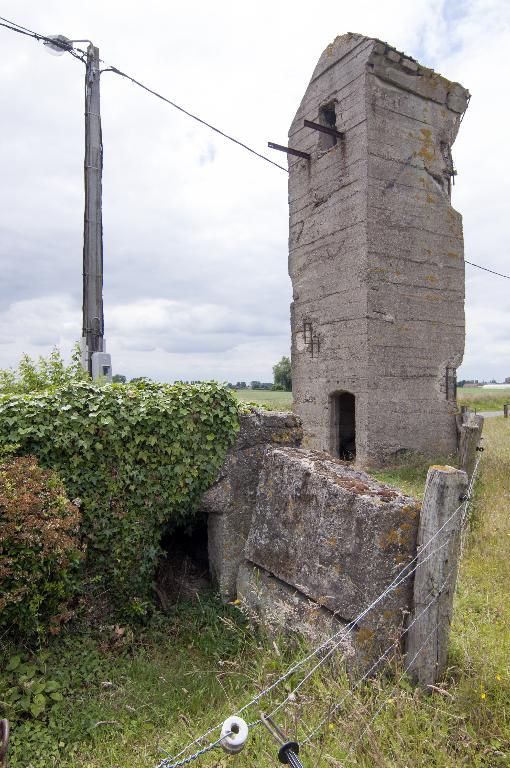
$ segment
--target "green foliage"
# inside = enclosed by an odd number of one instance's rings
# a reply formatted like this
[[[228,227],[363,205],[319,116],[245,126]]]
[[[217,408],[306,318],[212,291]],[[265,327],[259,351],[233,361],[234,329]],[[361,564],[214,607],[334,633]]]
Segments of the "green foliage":
[[[81,558],[78,531],[80,520],[79,510],[69,502],[62,484],[53,471],[41,469],[34,457],[8,459],[0,469],[0,630],[21,636],[44,635],[47,631],[57,633],[62,622],[70,617],[69,601],[77,592],[77,566]]]
[[[466,541],[454,612],[448,672],[434,689],[413,688],[402,672],[406,662],[396,657],[383,674],[374,674],[357,688],[345,677],[341,651],[315,671],[279,712],[279,725],[299,741],[329,712],[332,717],[309,746],[303,745],[303,762],[309,765],[356,768],[417,766],[487,768],[508,767],[510,758],[510,674],[508,664],[510,636],[510,520],[507,509],[510,490],[510,423],[502,418],[487,420],[478,499],[480,510],[478,529]],[[158,764],[165,755],[175,755],[187,742],[217,724],[267,686],[310,651],[289,641],[289,636],[266,639],[252,630],[235,606],[222,606],[217,599],[203,597],[191,604],[182,602],[168,617],[158,615],[146,626],[122,634],[117,627],[102,627],[96,635],[61,636],[51,639],[44,677],[60,683],[64,699],[36,718],[20,716],[12,725],[10,768],[119,768],[144,768]],[[264,728],[252,728],[239,765],[275,768],[275,753]],[[315,657],[245,713],[248,720],[257,720],[261,709],[272,711],[318,662]],[[233,766],[232,758],[214,750],[192,766]],[[9,647],[5,660],[17,653]],[[0,671],[5,669],[4,659],[0,656]]]
[[[28,655],[25,650],[13,652],[13,646],[6,648],[0,659],[0,716],[9,718],[11,725],[11,735],[9,753],[9,765],[13,768],[25,768],[30,765],[34,768],[60,765],[69,759],[72,766],[72,754],[77,744],[84,739],[89,740],[96,722],[101,719],[99,698],[102,682],[108,680],[109,671],[109,657],[107,646],[100,649],[102,637],[95,642],[85,635],[74,636],[64,635],[60,638],[54,638],[47,651]],[[85,705],[92,699],[91,706]]]
[[[275,385],[280,385],[284,391],[292,391],[291,362],[289,358],[284,356],[273,368],[274,381]]]
[[[49,654],[41,654],[34,660],[23,660],[20,655],[12,656],[8,661],[4,675],[0,679],[0,696],[5,714],[11,721],[27,717],[38,718],[48,713],[63,697],[60,682],[50,679],[47,675],[44,662]]]
[[[112,383],[120,383],[122,384],[126,383],[126,376],[119,374],[114,374],[112,378]]]
[[[421,499],[423,496],[428,469],[432,463],[430,457],[427,457],[417,452],[410,451],[406,451],[393,463],[386,466],[382,469],[370,469],[370,474],[378,480],[398,488],[404,493],[415,497]],[[438,457],[435,463],[451,464],[453,460],[443,457]]]
[[[200,718],[210,713],[204,702],[222,705],[224,700],[224,682],[216,675],[224,659],[234,658],[238,664],[244,650],[253,646],[253,636],[243,615],[234,606],[224,606],[216,596],[206,593],[192,603],[181,602],[168,616],[155,615],[147,626],[135,629],[106,625],[92,633],[65,635],[53,638],[46,652],[28,655],[10,646],[0,658],[0,717],[9,717],[11,724],[10,768],[47,768],[51,766],[101,766],[103,746],[120,733],[128,742],[142,735],[164,733],[164,747],[168,742],[167,723],[185,712],[188,718]],[[33,677],[40,681],[53,682],[62,696],[60,701],[50,700],[38,716],[2,703],[9,689],[24,683],[5,667],[12,656],[21,656],[21,664],[38,668]],[[116,764],[153,766],[160,762],[161,753],[156,745],[139,758],[132,755],[131,759]],[[233,679],[232,695],[243,696],[245,679],[236,675]],[[190,675],[195,663],[198,669]]]
[[[43,465],[58,470],[71,497],[81,499],[83,519],[81,531],[87,543],[87,574],[92,583],[137,615],[145,613],[162,535],[179,523],[192,521],[200,496],[214,480],[239,426],[237,401],[226,388],[215,383],[162,385],[143,381],[135,385],[116,385],[99,387],[87,382],[72,382],[60,388],[28,395],[11,395],[0,398],[0,445],[19,444],[19,453],[36,455]]]
[[[38,362],[33,361],[27,354],[22,356],[17,371],[10,369],[0,371],[0,395],[9,394],[28,394],[53,388],[64,386],[73,382],[89,380],[89,376],[83,369],[81,363],[81,354],[79,345],[75,345],[70,365],[66,365],[59,350],[55,348],[48,358],[40,357]]]

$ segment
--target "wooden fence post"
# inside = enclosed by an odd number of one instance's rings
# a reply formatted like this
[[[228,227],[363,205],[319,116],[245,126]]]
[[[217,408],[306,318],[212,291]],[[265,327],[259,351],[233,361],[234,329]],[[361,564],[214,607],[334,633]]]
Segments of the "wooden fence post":
[[[449,636],[461,541],[462,511],[460,507],[468,482],[466,472],[447,466],[431,466],[428,472],[418,531],[418,558],[414,581],[413,609],[408,626],[406,649],[410,675],[416,681],[426,686],[436,683],[446,669]]]
[[[507,403],[506,402],[503,406],[503,412],[504,418],[508,418],[509,404]]]
[[[463,470],[467,473],[469,479],[471,478],[476,460],[476,453],[478,445],[480,441],[484,421],[482,416],[476,415],[471,415],[468,421],[460,427],[459,452],[459,468]]]

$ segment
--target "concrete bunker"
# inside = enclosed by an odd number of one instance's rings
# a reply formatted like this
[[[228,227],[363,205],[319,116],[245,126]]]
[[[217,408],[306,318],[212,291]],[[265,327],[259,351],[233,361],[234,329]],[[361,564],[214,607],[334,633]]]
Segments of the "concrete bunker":
[[[356,460],[362,464],[385,463],[407,449],[433,456],[454,454],[457,449],[456,408],[454,378],[464,353],[464,265],[461,215],[451,206],[450,193],[454,171],[451,149],[469,100],[468,91],[379,40],[349,33],[336,38],[323,52],[290,127],[288,145],[306,156],[289,155],[289,270],[293,291],[291,314],[294,411],[302,420],[307,447],[340,456],[337,429],[332,440],[331,397],[336,392],[356,393]]]
[[[331,446],[330,451],[332,455],[344,460],[351,461],[355,459],[356,455],[356,398],[353,393],[346,391],[334,392],[330,397],[331,425]]]

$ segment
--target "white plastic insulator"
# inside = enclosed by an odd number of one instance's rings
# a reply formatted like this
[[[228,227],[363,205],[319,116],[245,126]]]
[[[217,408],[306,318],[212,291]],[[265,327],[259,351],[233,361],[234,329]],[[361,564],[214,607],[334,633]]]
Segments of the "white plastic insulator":
[[[221,744],[222,748],[229,754],[234,754],[239,752],[243,749],[248,737],[248,728],[247,724],[242,718],[235,716],[230,716],[224,723],[221,730],[221,735],[222,739]]]

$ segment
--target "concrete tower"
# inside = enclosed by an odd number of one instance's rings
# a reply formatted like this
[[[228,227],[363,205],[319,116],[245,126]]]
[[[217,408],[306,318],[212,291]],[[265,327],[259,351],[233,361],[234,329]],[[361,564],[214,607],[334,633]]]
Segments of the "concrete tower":
[[[308,154],[308,158],[289,155],[289,202],[290,210],[289,271],[293,285],[292,323],[292,366],[295,409],[303,421],[308,446],[345,458],[356,457],[362,461],[387,461],[405,449],[436,455],[453,453],[457,448],[455,381],[464,348],[464,266],[461,216],[451,207],[450,195],[454,172],[450,151],[469,100],[468,92],[380,41],[349,33],[336,39],[321,56],[289,132],[289,147]],[[304,125],[305,119],[330,131]]]

